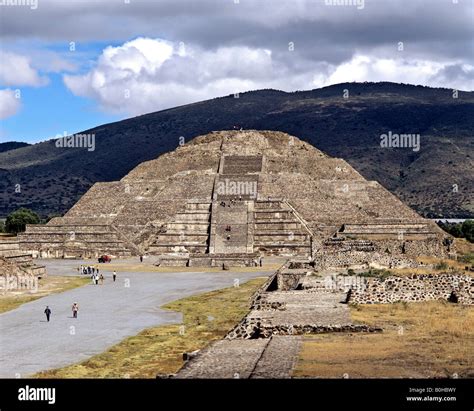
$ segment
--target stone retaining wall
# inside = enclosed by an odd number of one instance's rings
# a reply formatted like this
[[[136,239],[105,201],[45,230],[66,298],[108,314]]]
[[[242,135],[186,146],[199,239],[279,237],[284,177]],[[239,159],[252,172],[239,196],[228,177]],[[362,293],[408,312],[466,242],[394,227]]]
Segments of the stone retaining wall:
[[[315,258],[315,266],[320,269],[343,268],[368,268],[372,267],[403,268],[414,268],[420,265],[413,259],[400,255],[394,256],[389,254],[377,252],[351,251],[349,252],[343,252],[327,253],[318,253]]]
[[[379,279],[371,278],[367,280],[365,289],[354,289],[349,291],[347,301],[351,303],[362,304],[388,303],[401,302],[414,302],[434,300],[444,300],[469,305],[474,305],[474,278],[469,276],[454,274],[447,274],[433,275],[413,275],[410,277],[389,277],[383,281]]]
[[[321,333],[346,332],[383,332],[381,327],[370,326],[365,324],[324,325],[318,324],[305,324],[271,325],[263,324],[258,320],[245,318],[240,324],[227,334],[225,338],[229,340],[240,339],[269,338],[274,335],[297,335]]]

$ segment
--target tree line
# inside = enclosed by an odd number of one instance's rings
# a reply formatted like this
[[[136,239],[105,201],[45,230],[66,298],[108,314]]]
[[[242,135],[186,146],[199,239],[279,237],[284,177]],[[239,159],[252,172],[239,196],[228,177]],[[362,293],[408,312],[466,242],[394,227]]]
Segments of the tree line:
[[[437,224],[445,231],[457,238],[464,238],[468,241],[472,243],[474,242],[474,220],[466,220],[462,223],[452,223],[439,221]]]

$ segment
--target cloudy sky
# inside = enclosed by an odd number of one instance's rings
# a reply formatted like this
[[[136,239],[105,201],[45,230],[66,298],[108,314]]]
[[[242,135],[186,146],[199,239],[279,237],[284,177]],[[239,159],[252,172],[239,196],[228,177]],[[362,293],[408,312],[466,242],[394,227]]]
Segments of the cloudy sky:
[[[288,91],[312,89],[348,81],[390,81],[469,90],[474,90],[474,0],[66,0],[0,0],[0,142],[13,140],[35,142],[65,133],[70,134],[99,124],[232,93],[265,88],[273,88]]]

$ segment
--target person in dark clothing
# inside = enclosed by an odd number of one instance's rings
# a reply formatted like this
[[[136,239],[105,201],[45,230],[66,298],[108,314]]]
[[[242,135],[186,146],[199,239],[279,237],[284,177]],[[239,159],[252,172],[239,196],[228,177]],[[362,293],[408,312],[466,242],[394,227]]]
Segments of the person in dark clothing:
[[[116,271],[114,271],[113,274],[113,280],[115,283],[116,279]]]
[[[51,321],[50,320],[51,310],[48,305],[47,307],[46,305],[46,309],[44,310],[45,316],[46,314],[47,322]]]
[[[78,304],[75,302],[72,306],[73,318],[77,318],[77,314],[79,309]]]
[[[143,262],[143,257],[144,256],[140,255],[140,262]]]

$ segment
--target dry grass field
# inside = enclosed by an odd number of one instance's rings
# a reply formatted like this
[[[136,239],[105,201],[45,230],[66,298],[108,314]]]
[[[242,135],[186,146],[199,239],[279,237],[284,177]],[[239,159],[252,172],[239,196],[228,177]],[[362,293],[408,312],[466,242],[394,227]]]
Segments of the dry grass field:
[[[403,378],[470,377],[474,377],[474,308],[449,303],[442,301],[433,302],[384,304],[357,306],[350,307],[352,318],[356,322],[382,326],[385,332],[378,334],[329,334],[305,337],[298,364],[294,373],[294,377],[333,378]]]

